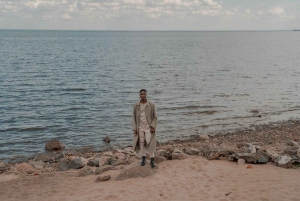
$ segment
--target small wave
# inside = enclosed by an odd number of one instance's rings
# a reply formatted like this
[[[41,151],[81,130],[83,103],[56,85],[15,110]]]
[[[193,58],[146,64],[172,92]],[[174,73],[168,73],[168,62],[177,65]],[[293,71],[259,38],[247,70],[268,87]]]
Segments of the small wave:
[[[186,109],[190,110],[195,109],[205,109],[212,108],[216,108],[225,107],[223,106],[216,106],[206,105],[204,106],[188,106],[178,107],[162,108],[160,109],[167,110],[171,110],[182,109]]]
[[[36,131],[45,130],[45,128],[43,127],[30,127],[28,128],[22,128],[19,130],[23,132],[30,131]]]
[[[19,130],[19,128],[9,128],[7,129],[0,129],[0,132],[15,131]]]
[[[200,114],[211,115],[215,113],[218,113],[218,111],[213,110],[210,110],[206,111],[198,111],[194,112],[182,113],[185,115],[199,115]]]
[[[81,88],[67,88],[65,89],[61,90],[63,91],[84,91],[87,89]]]

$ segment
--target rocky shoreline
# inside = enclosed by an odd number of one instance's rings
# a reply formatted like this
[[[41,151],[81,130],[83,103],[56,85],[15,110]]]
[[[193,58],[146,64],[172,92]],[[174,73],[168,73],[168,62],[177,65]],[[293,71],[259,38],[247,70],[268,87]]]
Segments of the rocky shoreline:
[[[163,143],[158,143],[157,149],[155,155],[155,162],[158,164],[167,160],[182,160],[194,155],[201,157],[205,157],[209,160],[226,160],[240,164],[249,163],[249,168],[251,168],[256,164],[263,164],[270,162],[280,167],[287,168],[298,168],[300,163],[300,120],[287,120],[289,121],[277,122],[261,125],[254,125],[249,128],[227,132],[222,132],[212,136],[208,135],[192,135],[189,139],[183,140],[174,140]],[[122,149],[109,149],[97,152],[90,149],[86,149],[67,151],[54,151],[50,153],[40,154],[22,163],[8,163],[0,162],[0,174],[12,174],[22,176],[32,176],[55,171],[65,171],[71,169],[79,169],[77,176],[83,176],[93,174],[101,174],[109,170],[123,169],[116,180],[122,180],[134,177],[147,177],[159,169],[151,169],[149,164],[144,167],[139,166],[140,160],[136,152],[132,151],[132,147],[127,147]],[[52,143],[53,147],[46,145],[47,149],[63,149],[64,145],[60,142],[56,141]],[[95,182],[101,182],[111,179],[107,176],[103,179],[100,175]]]

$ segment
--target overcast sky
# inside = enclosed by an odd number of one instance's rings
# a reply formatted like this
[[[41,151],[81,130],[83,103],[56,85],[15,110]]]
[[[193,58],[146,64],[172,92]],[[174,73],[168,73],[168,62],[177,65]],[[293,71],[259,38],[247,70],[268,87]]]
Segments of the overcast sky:
[[[224,0],[220,1],[216,0],[79,0],[0,0],[0,29],[49,29],[80,30],[84,29],[89,30],[283,30],[300,29],[300,0]]]

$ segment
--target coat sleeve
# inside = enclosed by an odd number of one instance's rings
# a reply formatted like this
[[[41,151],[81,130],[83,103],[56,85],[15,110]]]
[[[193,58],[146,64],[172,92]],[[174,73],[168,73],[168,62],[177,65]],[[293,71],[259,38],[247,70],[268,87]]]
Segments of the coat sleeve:
[[[137,129],[136,126],[137,128],[136,121],[136,108],[134,104],[133,111],[132,125],[132,130],[137,130]]]
[[[156,108],[154,104],[153,105],[153,117],[151,118],[153,118],[150,126],[154,128],[156,130],[158,119],[157,120]]]

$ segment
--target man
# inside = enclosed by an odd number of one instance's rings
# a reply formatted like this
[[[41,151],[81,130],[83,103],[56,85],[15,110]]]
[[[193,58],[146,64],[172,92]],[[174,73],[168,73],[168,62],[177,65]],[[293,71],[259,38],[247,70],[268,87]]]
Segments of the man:
[[[157,122],[156,109],[154,103],[150,102],[147,98],[147,92],[145,89],[141,89],[139,93],[140,99],[134,106],[133,111],[133,118],[132,122],[134,135],[133,144],[133,150],[138,151],[142,159],[141,166],[144,166],[146,162],[146,154],[150,154],[150,163],[152,168],[156,167],[155,166],[154,159],[154,153],[156,149],[156,130]]]

